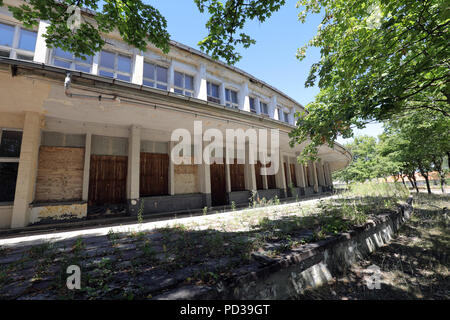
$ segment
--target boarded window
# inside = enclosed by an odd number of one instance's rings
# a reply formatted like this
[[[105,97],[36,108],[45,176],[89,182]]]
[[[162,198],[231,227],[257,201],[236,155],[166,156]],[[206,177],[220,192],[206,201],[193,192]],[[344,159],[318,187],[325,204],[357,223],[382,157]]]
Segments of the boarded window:
[[[21,149],[22,135],[22,131],[6,130],[0,130],[0,202],[12,202],[14,201],[20,154]]]
[[[167,154],[141,153],[140,162],[140,196],[151,196],[168,195],[168,174],[169,158]]]
[[[267,179],[268,189],[276,189],[276,182],[275,175],[267,175]],[[271,162],[270,162],[265,166],[269,168],[271,166]]]
[[[224,162],[221,164],[215,162],[210,165],[210,171],[211,193],[211,197],[212,205],[215,206],[226,205],[227,203],[226,187],[225,170],[225,166]]]
[[[18,171],[18,163],[12,163],[0,162],[0,202],[13,202],[15,193],[17,175]]]
[[[237,159],[234,159],[234,163],[229,165],[230,173],[231,187],[231,191],[244,191],[245,189],[245,183],[244,164],[238,164]]]
[[[293,163],[291,163],[290,166],[291,181],[292,181],[294,187],[297,187],[298,186],[296,177],[295,164]]]
[[[57,201],[81,200],[82,196],[84,161],[84,148],[53,147],[41,146],[39,152],[39,157],[35,200],[40,202]]]

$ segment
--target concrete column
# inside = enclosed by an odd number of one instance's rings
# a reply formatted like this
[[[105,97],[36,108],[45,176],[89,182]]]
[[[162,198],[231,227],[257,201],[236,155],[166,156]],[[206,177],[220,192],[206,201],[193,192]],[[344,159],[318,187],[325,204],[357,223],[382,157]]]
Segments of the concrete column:
[[[306,182],[305,178],[303,165],[299,163],[297,160],[295,165],[296,169],[296,177],[298,186],[301,187],[305,188],[306,186]]]
[[[171,158],[172,150],[175,144],[175,142],[171,141],[169,143],[168,153],[169,155],[169,164],[168,171],[169,169],[168,176],[168,180],[169,195],[175,195],[175,189],[174,170],[174,164]]]
[[[211,207],[212,204],[211,199],[211,190],[210,165],[205,162],[204,158],[202,162],[199,166],[200,189],[201,192],[204,196],[204,205],[207,207]],[[205,142],[204,145],[205,147]]]
[[[288,156],[286,156],[286,166],[287,174],[286,172],[287,178],[287,187],[289,187],[291,183],[293,183],[291,178],[290,161],[290,157]],[[296,187],[295,185],[294,187]]]
[[[244,168],[245,182],[245,186],[246,190],[252,191],[256,191],[257,189],[256,178],[254,161],[256,160],[251,154],[251,145],[248,143],[246,143],[245,148],[245,163]]]
[[[12,217],[11,222],[11,228],[17,228],[27,226],[29,222],[29,204],[33,201],[34,195],[37,171],[41,131],[41,117],[39,113],[33,112],[26,112],[25,116],[22,140],[17,179]]]
[[[90,168],[91,151],[92,137],[92,135],[89,131],[86,135],[85,144],[85,151],[84,168],[83,179],[82,200],[84,201],[88,201],[89,191]]]
[[[100,56],[100,52],[98,52],[93,56],[92,73],[92,74],[97,75],[98,75],[99,64]]]
[[[195,97],[202,100],[207,101],[207,85],[206,70],[206,66],[205,64],[201,64],[198,68],[198,72],[194,80]]]
[[[275,119],[276,111],[275,113],[277,106],[277,96],[273,96],[272,95],[271,100],[268,106],[268,110],[270,118]]]
[[[333,183],[332,185],[332,179],[331,172],[329,167],[329,163],[327,162],[326,161],[324,165],[325,173],[325,174],[327,186],[332,187]]]
[[[248,84],[249,83],[245,82],[241,85],[241,89],[239,93],[239,108],[245,111],[251,112],[250,111],[250,102],[249,95]]]
[[[257,114],[261,114],[260,103],[260,99],[259,97],[255,97],[255,106],[256,112]]]
[[[225,93],[225,87],[224,83],[221,83],[219,89],[220,90],[219,94],[220,100],[220,104],[224,105],[226,104]]]
[[[313,184],[314,188],[314,192],[318,193],[318,179],[316,166],[316,162],[314,162],[310,161],[312,170],[312,177],[314,182]]]
[[[143,81],[144,58],[142,54],[135,54],[134,56],[133,71],[132,78],[132,82],[133,84],[142,85]]]
[[[286,198],[287,192],[287,187],[285,177],[283,161],[283,156],[280,151],[279,158],[279,169],[278,171],[275,175],[276,187],[283,190],[285,196]]]
[[[268,189],[268,184],[267,175],[262,175],[263,183],[263,189],[266,190]]]
[[[174,92],[174,70],[173,61],[172,59],[168,68],[168,89],[170,92]]]
[[[37,37],[36,42],[35,51],[33,61],[39,63],[47,63],[47,61],[49,50],[47,47],[44,36],[45,33],[46,35],[47,28],[49,25],[49,23],[45,21],[40,21],[39,24]]]
[[[226,186],[226,192],[229,193],[231,192],[231,183],[230,168],[230,164],[226,163],[226,160],[225,163],[225,168]]]
[[[127,187],[127,199],[139,199],[140,195],[140,128],[137,126],[131,126],[128,147],[128,164]]]
[[[319,161],[316,163],[318,178],[318,184],[321,186],[326,186],[325,178],[324,174],[324,170],[323,165],[321,161]]]

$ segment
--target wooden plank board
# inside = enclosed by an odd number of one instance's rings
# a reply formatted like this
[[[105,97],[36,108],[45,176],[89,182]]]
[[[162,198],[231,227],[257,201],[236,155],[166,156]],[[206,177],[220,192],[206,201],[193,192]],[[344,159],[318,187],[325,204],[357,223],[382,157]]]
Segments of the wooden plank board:
[[[169,162],[169,158],[168,154],[144,153],[143,151],[140,158],[140,196],[153,196],[168,195],[168,178]]]

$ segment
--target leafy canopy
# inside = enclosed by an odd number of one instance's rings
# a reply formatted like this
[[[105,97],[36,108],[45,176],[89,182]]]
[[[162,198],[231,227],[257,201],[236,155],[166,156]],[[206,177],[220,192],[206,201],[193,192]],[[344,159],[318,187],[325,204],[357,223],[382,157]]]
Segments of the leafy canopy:
[[[125,42],[145,52],[148,41],[167,54],[170,48],[170,36],[167,30],[167,21],[155,7],[145,3],[141,0],[29,0],[18,7],[8,7],[16,19],[22,21],[26,27],[36,26],[40,20],[49,21],[50,25],[45,36],[47,45],[51,47],[59,47],[65,50],[73,52],[79,57],[91,55],[100,50],[106,44],[100,35],[117,30]],[[242,31],[246,22],[255,19],[262,23],[284,4],[286,0],[193,0],[201,12],[207,12],[210,16],[206,26],[209,34],[199,42],[199,47],[215,59],[223,58],[232,65],[242,58],[235,47],[241,46],[247,48],[256,41]],[[66,24],[72,13],[67,12],[67,8],[72,5],[91,10],[93,14],[88,18],[84,17],[81,27],[78,31],[72,32]],[[4,0],[0,0],[2,6]]]
[[[306,9],[299,14],[300,21],[304,21],[308,15],[323,13],[324,17],[315,37],[304,47],[299,49],[297,55],[299,59],[304,59],[307,47],[321,47],[321,59],[312,66],[305,86],[319,85],[320,91],[314,101],[307,106],[308,114],[298,114],[297,129],[291,134],[292,144],[311,140],[303,155],[316,155],[319,144],[328,143],[331,147],[338,135],[348,138],[352,136],[352,128],[363,128],[368,122],[390,119],[407,114],[412,110],[434,110],[442,117],[450,117],[450,87],[449,83],[450,49],[448,41],[450,19],[448,2],[444,0],[398,0],[394,1],[372,0],[301,0],[297,3]]]

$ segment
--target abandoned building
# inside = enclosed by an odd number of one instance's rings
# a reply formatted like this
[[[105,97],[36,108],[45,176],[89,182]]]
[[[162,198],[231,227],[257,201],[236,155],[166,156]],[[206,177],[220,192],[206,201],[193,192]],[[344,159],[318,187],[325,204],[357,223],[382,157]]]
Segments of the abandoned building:
[[[331,173],[349,164],[352,155],[338,143],[332,148],[325,145],[319,149],[319,161],[301,165],[296,159],[304,145],[290,147],[288,134],[295,125],[295,113],[303,110],[302,105],[270,85],[239,69],[213,59],[199,51],[172,41],[170,51],[167,55],[149,44],[146,53],[130,47],[115,33],[104,35],[107,45],[95,56],[82,59],[60,49],[47,48],[43,35],[48,24],[42,20],[35,30],[25,29],[4,6],[0,14],[0,228],[17,228],[34,224],[87,218],[100,212],[135,214],[141,209],[145,215],[192,210],[235,204],[247,206],[253,190],[260,199],[302,197],[327,191],[332,187]],[[214,161],[210,164],[175,165],[170,159],[172,131],[181,127],[193,131],[194,121],[202,121],[203,129],[214,128],[221,130],[258,128],[279,129],[279,171],[274,175],[260,175],[261,163],[229,164]]]

